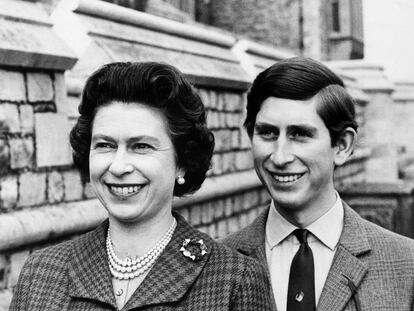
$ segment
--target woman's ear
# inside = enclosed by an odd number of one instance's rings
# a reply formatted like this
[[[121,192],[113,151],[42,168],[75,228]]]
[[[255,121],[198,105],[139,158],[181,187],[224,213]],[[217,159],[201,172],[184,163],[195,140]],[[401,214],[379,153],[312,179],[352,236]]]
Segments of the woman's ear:
[[[344,129],[341,135],[337,140],[335,143],[335,150],[334,163],[336,166],[340,166],[344,164],[348,158],[352,155],[356,141],[357,137],[357,135],[356,131],[352,128],[350,127],[346,127],[348,128]]]

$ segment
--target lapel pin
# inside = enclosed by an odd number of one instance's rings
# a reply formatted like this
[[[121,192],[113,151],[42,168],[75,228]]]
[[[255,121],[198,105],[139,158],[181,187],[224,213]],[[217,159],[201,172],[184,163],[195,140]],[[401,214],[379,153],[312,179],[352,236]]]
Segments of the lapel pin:
[[[304,298],[304,294],[302,290],[300,293],[296,294],[295,299],[296,301],[300,303],[303,299]]]
[[[196,261],[200,260],[206,253],[207,255],[207,248],[202,239],[197,240],[195,239],[190,239],[188,238],[184,240],[180,249],[184,256],[191,259],[191,260]]]

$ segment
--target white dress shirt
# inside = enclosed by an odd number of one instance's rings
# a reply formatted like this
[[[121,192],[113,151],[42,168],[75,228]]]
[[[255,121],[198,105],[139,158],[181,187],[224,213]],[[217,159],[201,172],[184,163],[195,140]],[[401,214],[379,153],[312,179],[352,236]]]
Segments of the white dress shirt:
[[[297,228],[281,216],[275,207],[272,201],[266,225],[266,255],[270,273],[272,287],[278,311],[286,311],[287,305],[287,298],[290,268],[294,256],[299,248],[300,244],[295,236],[290,234]],[[308,235],[308,243],[313,252],[315,277],[315,301],[317,305],[335,254],[337,246],[343,227],[344,212],[341,200],[338,193],[335,204],[322,216],[307,227],[311,234]]]

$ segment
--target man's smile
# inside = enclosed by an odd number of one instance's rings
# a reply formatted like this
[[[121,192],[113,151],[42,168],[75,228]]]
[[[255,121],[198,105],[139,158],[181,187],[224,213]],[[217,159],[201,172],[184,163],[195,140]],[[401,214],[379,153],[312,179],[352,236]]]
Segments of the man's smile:
[[[300,179],[306,173],[282,173],[284,174],[278,173],[271,173],[272,176],[277,182],[282,183],[291,183],[296,181]]]

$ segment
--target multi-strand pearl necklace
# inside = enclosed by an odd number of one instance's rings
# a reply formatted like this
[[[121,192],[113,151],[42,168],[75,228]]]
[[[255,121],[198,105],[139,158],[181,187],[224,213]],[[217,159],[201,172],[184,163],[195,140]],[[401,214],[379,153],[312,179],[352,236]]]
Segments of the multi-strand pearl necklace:
[[[109,227],[106,242],[106,247],[109,260],[109,266],[112,276],[118,279],[132,279],[139,276],[151,268],[154,263],[171,239],[177,224],[175,217],[173,223],[168,230],[160,240],[144,255],[140,257],[133,260],[129,257],[124,260],[119,259],[116,255],[113,248]]]

